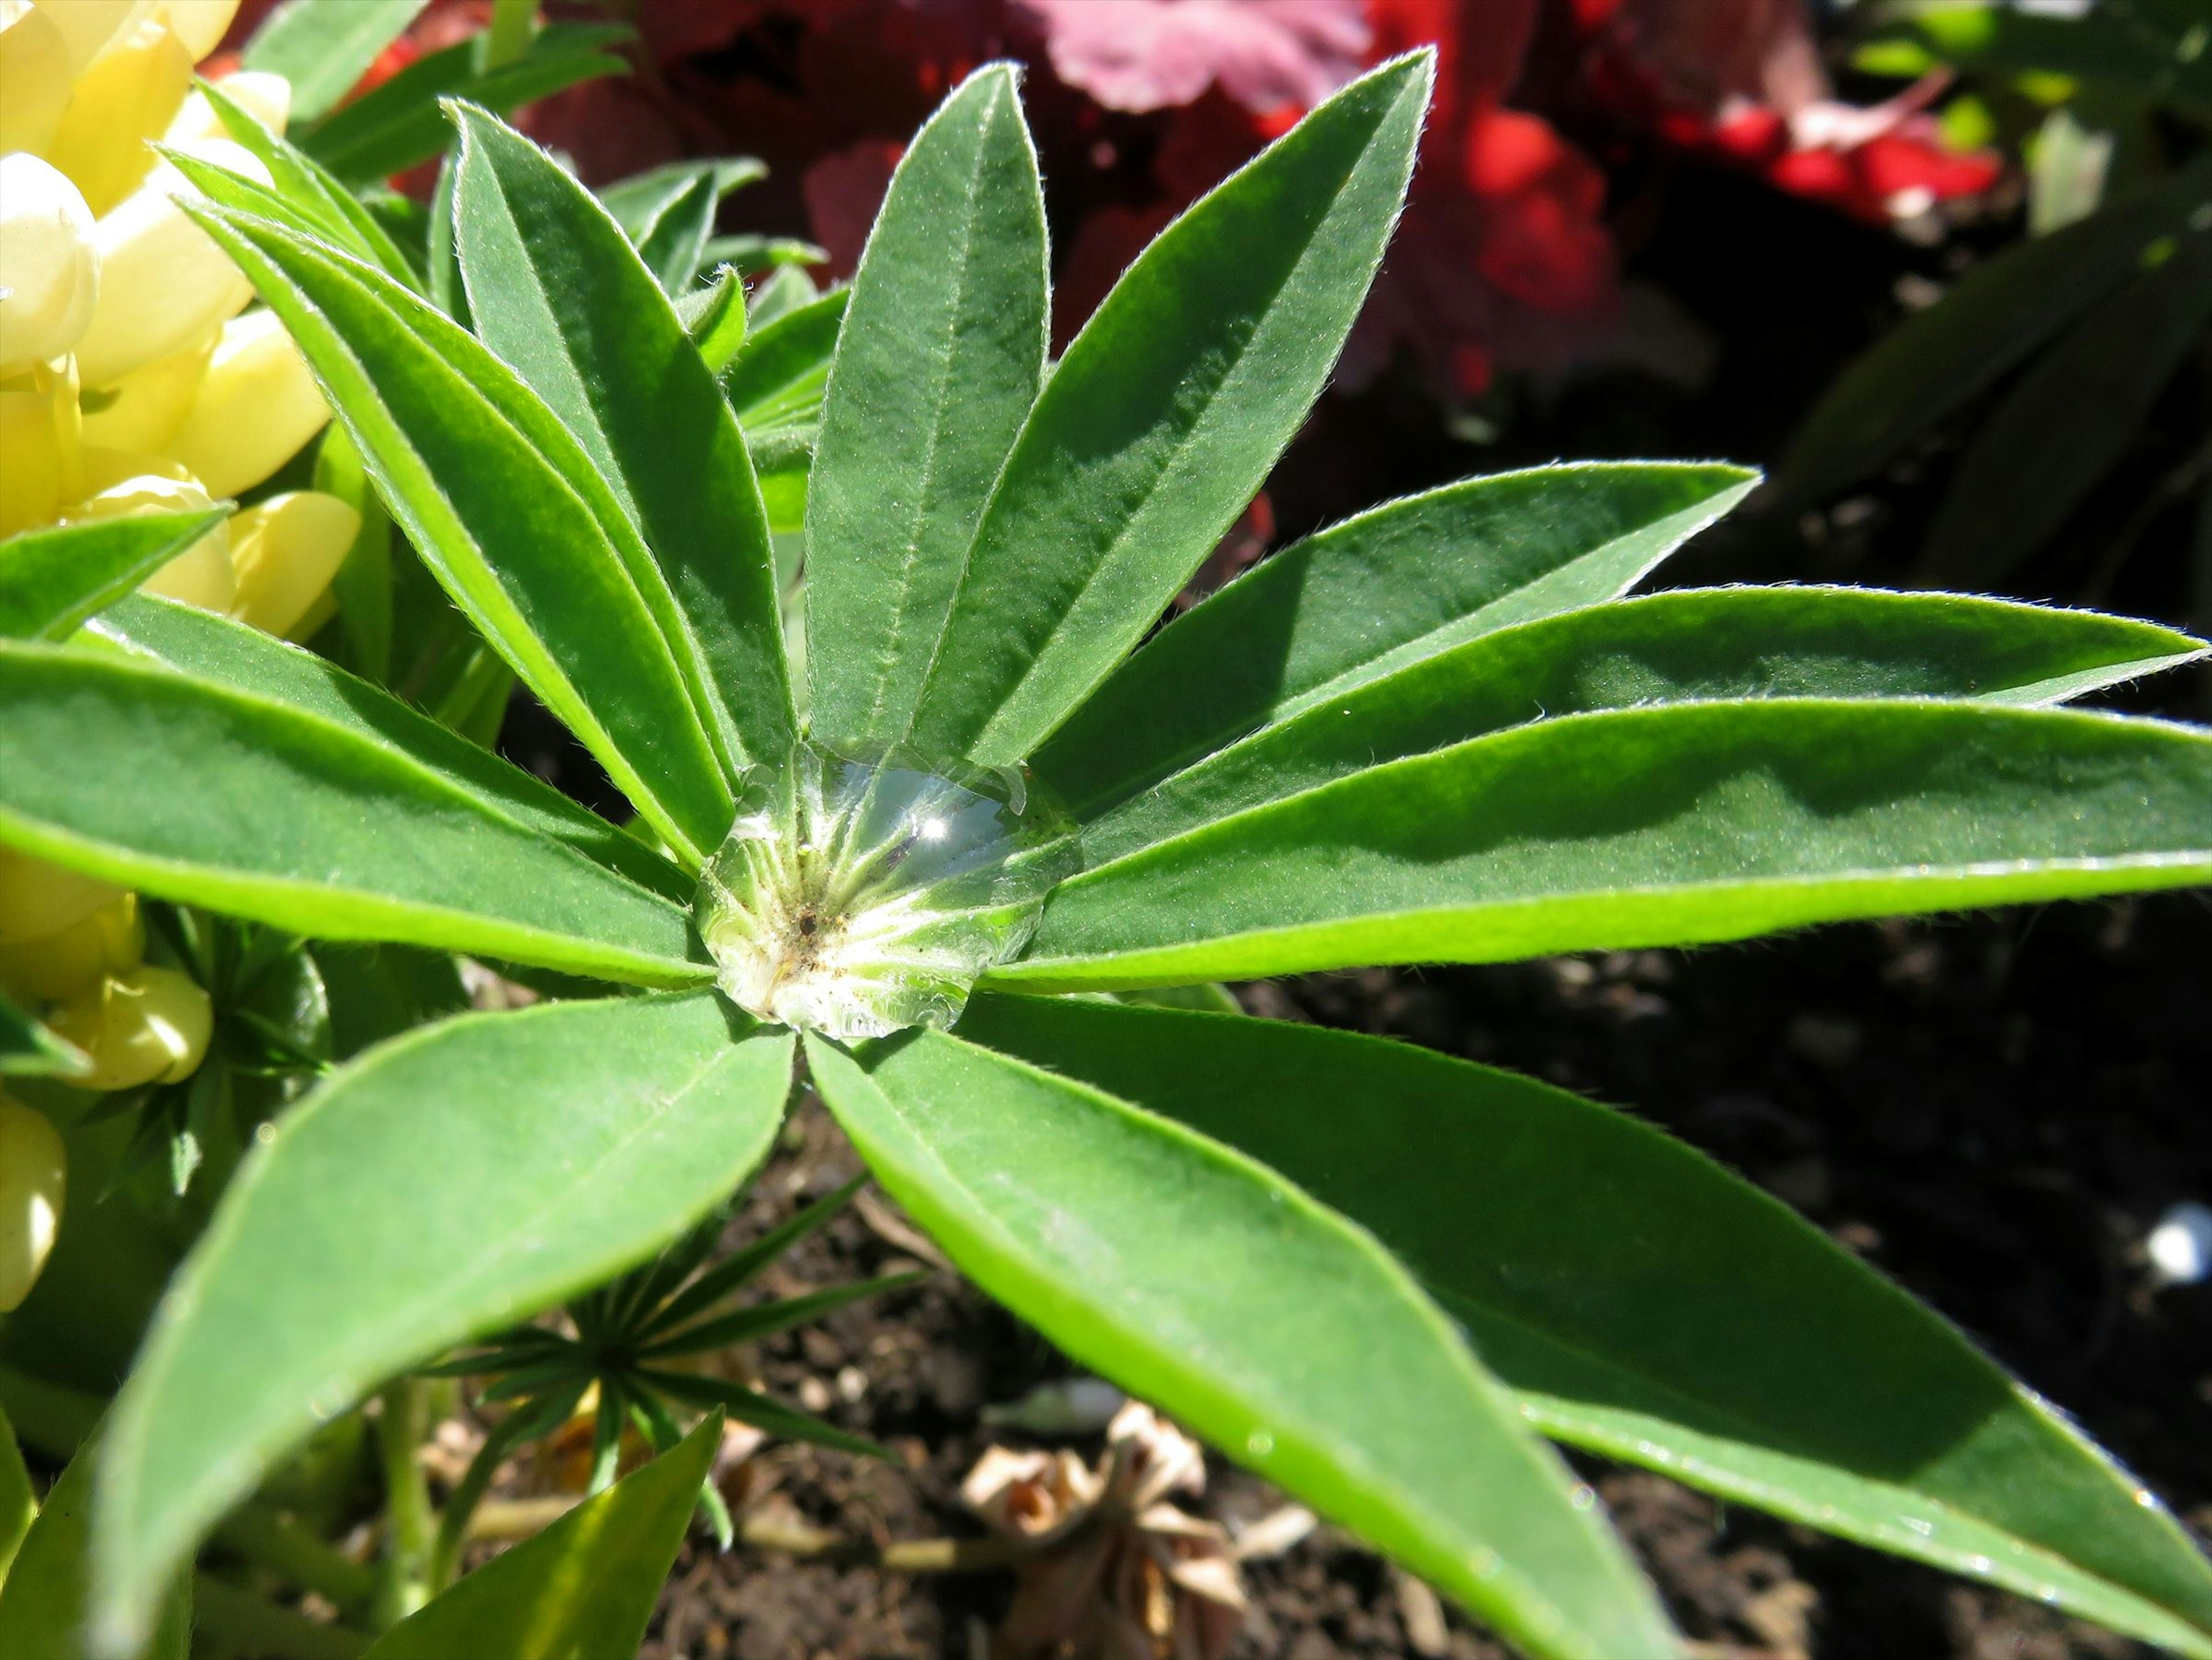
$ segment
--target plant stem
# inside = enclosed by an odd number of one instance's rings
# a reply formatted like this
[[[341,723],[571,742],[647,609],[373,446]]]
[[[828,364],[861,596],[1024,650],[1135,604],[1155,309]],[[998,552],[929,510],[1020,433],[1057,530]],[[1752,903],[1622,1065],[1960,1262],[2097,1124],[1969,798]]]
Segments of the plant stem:
[[[250,1502],[232,1513],[215,1531],[219,1542],[258,1566],[270,1569],[301,1589],[318,1592],[349,1614],[364,1612],[376,1596],[380,1578],[376,1571],[341,1554],[286,1514],[263,1505]]]
[[[382,1581],[377,1591],[374,1617],[380,1630],[396,1623],[427,1601],[426,1569],[435,1529],[426,1478],[415,1454],[428,1429],[427,1389],[423,1380],[410,1377],[394,1383],[380,1394],[381,1412],[378,1425],[380,1460],[386,1488],[387,1528]]]
[[[470,1523],[492,1478],[528,1423],[527,1413],[512,1412],[488,1432],[484,1443],[447,1499],[428,1561],[427,1581],[430,1595],[436,1595],[453,1581],[463,1546],[472,1535]]]
[[[487,71],[500,69],[522,58],[530,45],[538,0],[495,0],[483,48],[483,69]]]
[[[194,1577],[193,1613],[198,1637],[228,1643],[235,1651],[268,1660],[356,1660],[368,1651],[372,1640],[368,1635],[346,1627],[320,1623],[295,1611],[271,1604],[222,1579],[204,1574]]]

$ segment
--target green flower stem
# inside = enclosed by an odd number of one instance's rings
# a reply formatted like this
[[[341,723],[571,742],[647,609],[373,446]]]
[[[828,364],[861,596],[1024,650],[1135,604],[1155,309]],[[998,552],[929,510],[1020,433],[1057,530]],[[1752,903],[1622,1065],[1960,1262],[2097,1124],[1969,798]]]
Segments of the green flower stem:
[[[399,1380],[382,1392],[379,1438],[386,1499],[387,1536],[382,1581],[377,1590],[374,1619],[380,1629],[393,1626],[427,1601],[426,1570],[435,1530],[426,1479],[415,1453],[428,1431],[427,1386],[423,1380],[410,1377]]]
[[[256,1565],[273,1570],[301,1589],[319,1593],[349,1614],[365,1611],[376,1595],[380,1579],[376,1569],[356,1561],[331,1547],[287,1514],[265,1505],[248,1503],[232,1513],[215,1531],[219,1542]]]
[[[269,1660],[359,1660],[373,1642],[368,1635],[346,1627],[320,1623],[289,1609],[272,1605],[220,1578],[204,1574],[194,1577],[193,1615],[197,1637]]]

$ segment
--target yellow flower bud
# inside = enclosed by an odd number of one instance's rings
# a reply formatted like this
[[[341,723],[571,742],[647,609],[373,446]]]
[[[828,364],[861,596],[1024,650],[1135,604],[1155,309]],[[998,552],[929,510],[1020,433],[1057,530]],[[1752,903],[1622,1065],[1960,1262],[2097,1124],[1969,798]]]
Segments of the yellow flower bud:
[[[177,464],[155,458],[96,450],[88,452],[85,471],[96,492],[70,509],[65,521],[76,523],[143,514],[204,511],[213,504],[207,492]],[[230,533],[227,523],[219,523],[191,547],[164,566],[142,585],[143,590],[213,611],[228,611],[236,596],[236,583],[230,555]]]
[[[80,1088],[113,1091],[155,1082],[177,1082],[191,1075],[204,1057],[212,1032],[212,1006],[205,992],[189,976],[172,969],[144,964],[127,974],[108,978],[57,1006],[47,1023],[58,1034],[84,1050],[94,1062],[91,1073],[70,1081]]]
[[[0,155],[0,378],[16,376],[70,351],[85,332],[94,313],[99,278],[93,216],[75,185],[59,171],[30,154]]]
[[[216,496],[234,496],[264,480],[293,457],[326,423],[330,415],[303,357],[274,313],[258,308],[226,324],[196,400],[167,449]]]
[[[181,427],[204,378],[220,333],[212,331],[182,351],[137,368],[106,391],[112,401],[82,416],[83,437],[87,444],[119,452],[149,453],[165,451]]]
[[[70,96],[69,55],[61,29],[51,16],[24,0],[0,0],[0,152],[42,152],[52,137]]]
[[[71,998],[95,985],[104,976],[128,972],[143,962],[145,935],[136,894],[125,893],[82,920],[44,938],[0,946],[0,988],[20,1002],[33,1003]]]
[[[63,505],[82,494],[81,421],[73,365],[65,360],[60,370],[43,365],[26,375],[0,382],[0,538],[52,522]]]
[[[187,48],[195,64],[209,56],[221,42],[240,6],[240,0],[161,0],[153,14],[174,31]]]
[[[0,942],[9,943],[47,938],[81,921],[125,896],[123,889],[14,849],[0,847]]]
[[[216,82],[221,90],[271,131],[281,135],[288,125],[291,95],[290,82],[284,76],[272,72],[240,70]],[[227,137],[228,132],[205,96],[196,89],[191,93],[164,136],[164,142],[173,145],[204,138]]]
[[[193,59],[172,30],[149,21],[103,55],[80,76],[48,150],[49,159],[76,184],[95,216],[106,214],[145,179],[156,160],[147,142],[161,137],[178,112],[191,86]]]
[[[196,192],[173,168],[163,164],[136,192],[96,223],[94,242],[100,258],[100,291],[89,328],[77,347],[78,371],[84,386],[105,389],[145,363],[177,353],[243,308],[252,295],[252,285],[208,236],[184,214],[174,198],[193,199]],[[270,180],[265,167],[242,148],[223,140],[202,140],[179,149],[265,186]]]
[[[64,1200],[66,1152],[58,1132],[44,1115],[0,1095],[0,1314],[13,1310],[24,1301],[41,1272],[57,1237]]]
[[[237,515],[233,523],[233,561],[237,573],[237,596],[232,609],[233,617],[274,635],[288,635],[306,617],[343,561],[361,526],[361,515],[352,506],[335,496],[313,490],[280,495]]]
[[[119,39],[126,39],[152,11],[156,0],[34,0],[38,8],[60,28],[68,52],[66,76],[73,82],[103,52]]]

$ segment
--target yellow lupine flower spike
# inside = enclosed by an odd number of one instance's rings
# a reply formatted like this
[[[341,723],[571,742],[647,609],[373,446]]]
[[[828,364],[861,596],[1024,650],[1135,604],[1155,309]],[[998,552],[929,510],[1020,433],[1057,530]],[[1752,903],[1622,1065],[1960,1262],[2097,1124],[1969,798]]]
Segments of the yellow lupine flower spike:
[[[47,1023],[55,1032],[83,1050],[93,1061],[91,1073],[74,1081],[84,1088],[110,1091],[157,1082],[175,1082],[191,1075],[204,1057],[212,1033],[212,1006],[207,994],[188,974],[147,964],[120,976],[110,976],[52,1009]]]
[[[149,20],[106,52],[79,77],[47,153],[48,159],[77,185],[94,215],[104,214],[118,204],[145,179],[156,161],[146,141],[160,137],[175,117],[191,88],[194,59],[172,30]]]
[[[234,319],[225,325],[194,402],[167,449],[214,497],[233,496],[270,477],[312,439],[331,417],[306,361],[275,313],[262,308]]]
[[[52,16],[27,0],[0,0],[0,152],[43,152],[53,137],[70,96],[69,52],[62,32]]]
[[[279,495],[237,515],[232,522],[232,551],[238,587],[231,613],[238,620],[275,635],[291,636],[330,583],[361,530],[361,515],[351,505],[331,495],[309,490]]]
[[[65,1158],[61,1137],[45,1116],[0,1094],[0,1314],[15,1309],[27,1295],[52,1249],[64,1201]]]
[[[27,154],[0,155],[0,379],[17,376],[74,350],[94,317],[99,286],[99,267],[94,251],[94,221],[74,182],[43,160]]]
[[[0,989],[19,1002],[34,1004],[70,998],[94,986],[104,976],[127,972],[143,961],[145,936],[137,895],[126,892],[88,916],[55,933],[17,943],[0,943]]]

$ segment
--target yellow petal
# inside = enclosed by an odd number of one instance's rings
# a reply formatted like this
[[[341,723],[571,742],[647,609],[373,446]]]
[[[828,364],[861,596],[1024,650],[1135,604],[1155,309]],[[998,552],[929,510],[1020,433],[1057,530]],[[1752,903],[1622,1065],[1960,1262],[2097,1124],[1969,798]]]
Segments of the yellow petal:
[[[202,384],[220,335],[212,331],[183,351],[144,365],[106,391],[110,401],[83,415],[84,441],[112,451],[147,453],[165,450],[184,423]]]
[[[237,575],[237,594],[231,614],[237,619],[280,636],[291,631],[325,592],[359,533],[361,517],[353,507],[335,496],[313,490],[280,495],[239,514],[233,522],[233,561]]]
[[[152,10],[156,0],[34,0],[38,9],[58,26],[68,52],[66,76],[73,82],[108,46],[133,30]]]
[[[66,522],[77,523],[142,514],[203,511],[213,505],[208,493],[173,461],[94,449],[86,454],[86,471],[96,492],[69,510]],[[228,611],[235,599],[236,587],[230,552],[230,532],[227,523],[219,523],[190,549],[164,566],[142,585],[143,590],[213,611]]]
[[[66,1154],[60,1134],[44,1115],[0,1095],[0,1314],[19,1307],[37,1280],[54,1244],[64,1203]]]
[[[76,923],[44,938],[0,945],[0,988],[21,1003],[69,999],[93,986],[104,976],[125,973],[138,966],[143,958],[144,931],[136,894],[125,893]]]
[[[0,943],[45,939],[72,926],[127,895],[122,889],[10,848],[0,848]]]
[[[99,275],[93,217],[83,198],[69,177],[34,155],[21,153],[0,155],[0,378],[13,377],[73,350],[94,314]]]
[[[0,152],[43,152],[52,137],[70,98],[69,52],[61,30],[52,17],[25,0],[0,0]]]
[[[224,93],[276,134],[283,135],[288,124],[291,95],[290,83],[285,76],[270,72],[240,70],[215,82]],[[196,88],[191,92],[164,136],[164,143],[177,144],[198,139],[227,137],[227,131],[204,94]]]
[[[196,64],[213,52],[226,33],[240,6],[240,0],[160,0],[154,15],[163,21],[180,38]]]
[[[64,505],[83,493],[78,389],[71,364],[66,359],[60,369],[42,366],[24,375],[0,383],[0,538],[53,522]]]
[[[212,1030],[212,1006],[205,992],[190,976],[173,969],[145,964],[125,975],[111,977],[54,1007],[47,1019],[53,1031],[85,1051],[94,1063],[90,1073],[70,1081],[82,1088],[108,1091],[155,1082],[175,1082],[191,1075],[204,1055]]]
[[[109,388],[131,371],[182,350],[245,307],[252,293],[251,284],[208,236],[185,215],[173,198],[194,199],[198,194],[176,170],[163,164],[126,201],[96,222],[94,241],[100,262],[100,294],[89,327],[77,349],[79,374],[85,386]],[[204,140],[180,146],[181,150],[264,185],[270,182],[265,167],[242,148],[223,140]]]
[[[233,496],[267,478],[293,457],[326,423],[330,415],[303,357],[274,313],[259,308],[227,324],[195,401],[167,449],[216,496]]]
[[[191,81],[192,58],[172,30],[148,21],[80,75],[47,152],[54,165],[76,182],[95,216],[106,214],[144,180],[157,160],[147,143],[164,133],[182,105]]]

